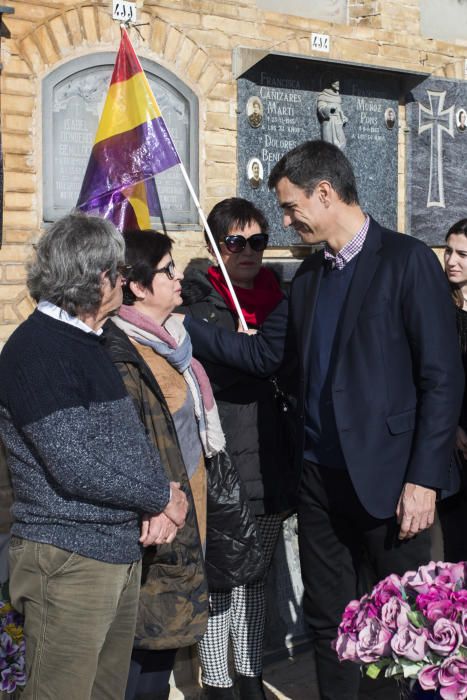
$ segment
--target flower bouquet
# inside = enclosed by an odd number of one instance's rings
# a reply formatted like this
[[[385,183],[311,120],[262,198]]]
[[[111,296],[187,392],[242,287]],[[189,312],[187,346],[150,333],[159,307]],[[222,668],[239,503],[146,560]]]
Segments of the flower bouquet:
[[[349,603],[346,608],[333,645],[341,661],[348,660],[359,664],[368,676],[375,678],[380,675],[410,682],[414,686],[413,697],[422,698],[426,690],[426,697],[439,698],[446,700],[463,700],[467,698],[467,596],[466,563],[455,564],[440,562],[431,562],[415,571],[409,571],[401,577],[393,574],[378,583],[370,594]]]
[[[22,617],[10,604],[7,589],[7,585],[3,585],[1,593],[0,608],[0,690],[9,694],[13,693],[17,687],[24,686],[26,682],[25,665],[25,643],[23,635]]]

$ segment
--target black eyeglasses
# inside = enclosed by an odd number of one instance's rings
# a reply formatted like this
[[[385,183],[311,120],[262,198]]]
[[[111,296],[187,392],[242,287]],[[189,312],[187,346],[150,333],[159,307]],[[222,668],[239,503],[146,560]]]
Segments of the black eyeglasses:
[[[254,234],[248,238],[240,234],[234,234],[225,236],[222,242],[224,243],[228,251],[232,253],[240,253],[245,249],[247,244],[249,244],[252,250],[256,252],[263,252],[267,247],[269,235],[265,233],[257,233],[259,234]]]
[[[156,269],[153,274],[161,273],[165,273],[169,280],[173,280],[175,276],[175,264],[172,259],[167,265],[162,268]]]

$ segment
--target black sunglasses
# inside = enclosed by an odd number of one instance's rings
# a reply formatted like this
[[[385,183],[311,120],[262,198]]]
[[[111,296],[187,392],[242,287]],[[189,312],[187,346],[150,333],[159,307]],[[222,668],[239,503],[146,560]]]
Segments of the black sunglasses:
[[[153,274],[161,273],[165,273],[169,280],[173,280],[175,276],[175,264],[172,259],[167,265],[162,268],[156,269]]]
[[[265,250],[267,246],[269,236],[265,233],[257,233],[259,234],[254,234],[248,238],[240,234],[226,235],[222,241],[225,245],[228,251],[232,253],[239,253],[245,249],[247,244],[249,244],[252,250],[256,252],[260,252]]]

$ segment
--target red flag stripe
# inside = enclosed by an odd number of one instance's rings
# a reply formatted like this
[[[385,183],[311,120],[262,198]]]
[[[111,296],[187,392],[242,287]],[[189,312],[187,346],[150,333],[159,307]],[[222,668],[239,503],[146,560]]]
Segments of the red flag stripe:
[[[128,80],[136,74],[142,72],[142,68],[140,63],[132,46],[126,31],[122,29],[122,38],[111,81],[111,85],[118,82],[122,82]]]

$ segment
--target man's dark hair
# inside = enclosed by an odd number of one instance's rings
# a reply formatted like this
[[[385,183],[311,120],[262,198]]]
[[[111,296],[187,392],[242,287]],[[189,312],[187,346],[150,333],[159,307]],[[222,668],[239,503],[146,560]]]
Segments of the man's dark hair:
[[[267,220],[262,212],[252,203],[248,200],[236,197],[223,200],[214,206],[207,219],[211,231],[217,244],[227,235],[231,229],[235,227],[241,230],[251,223],[256,222],[263,233],[267,232],[269,227]],[[205,239],[208,246],[210,242],[205,231]]]
[[[347,204],[358,204],[358,196],[354,172],[350,163],[341,150],[332,144],[321,140],[306,141],[287,153],[281,158],[271,171],[268,181],[269,188],[273,189],[282,178],[287,178],[290,182],[304,190],[310,196],[320,181],[325,180],[329,182],[337,194],[340,200]]]
[[[125,243],[125,263],[132,268],[126,276],[126,280],[123,290],[123,304],[131,307],[137,299],[130,288],[130,282],[136,282],[146,289],[151,288],[155,270],[164,256],[171,251],[173,241],[167,236],[153,230],[130,230],[122,232]]]

